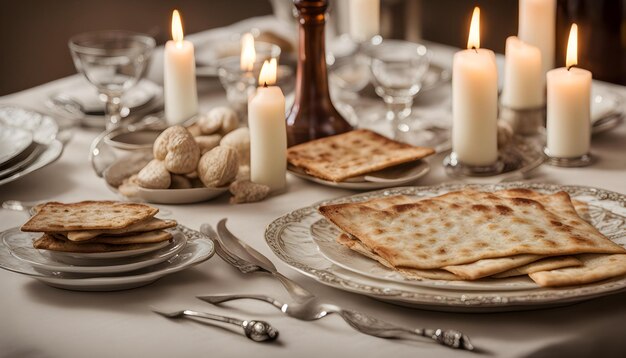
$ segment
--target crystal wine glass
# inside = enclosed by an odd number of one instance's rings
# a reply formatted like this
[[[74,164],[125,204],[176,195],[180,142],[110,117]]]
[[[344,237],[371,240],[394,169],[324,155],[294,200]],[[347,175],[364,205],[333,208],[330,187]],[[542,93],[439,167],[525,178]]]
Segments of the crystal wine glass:
[[[122,117],[120,112],[122,108],[121,99],[122,94],[137,83],[144,75],[150,59],[151,54],[155,46],[155,39],[146,35],[125,31],[99,31],[75,35],[69,41],[69,46],[75,66],[79,72],[83,74],[87,80],[97,88],[100,94],[100,99],[105,102],[105,112],[107,120],[106,126],[107,130],[120,126]]]

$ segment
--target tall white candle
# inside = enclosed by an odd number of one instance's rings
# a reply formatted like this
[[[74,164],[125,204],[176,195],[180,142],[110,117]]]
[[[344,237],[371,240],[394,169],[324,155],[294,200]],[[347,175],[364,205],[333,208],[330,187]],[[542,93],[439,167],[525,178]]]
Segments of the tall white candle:
[[[568,42],[566,67],[552,70],[547,73],[547,152],[551,157],[562,158],[577,158],[589,153],[590,145],[590,102],[592,75],[590,71],[571,67],[577,64],[577,25],[573,23]]]
[[[543,84],[545,75],[542,69],[541,62],[541,53],[538,47],[526,44],[516,37],[512,36],[506,39],[504,82],[501,100],[504,106],[516,109],[528,109],[542,107],[545,103],[544,89]]]
[[[251,181],[269,186],[272,192],[283,189],[286,184],[286,162],[287,142],[285,116],[285,98],[280,88],[274,85],[276,81],[277,62],[275,58],[270,61],[264,61],[259,78],[259,87],[255,95],[250,98],[248,105],[248,120],[250,132],[250,153],[251,157],[250,168]]]
[[[453,64],[452,92],[453,106],[452,149],[461,163],[474,166],[488,166],[494,164],[497,160],[498,155],[497,146],[497,97],[498,93],[497,76],[497,69],[493,50],[480,49],[479,30],[479,21],[480,13],[479,8],[475,8],[471,24],[467,50],[460,51],[455,54]]]
[[[518,37],[526,43],[538,47],[542,55],[542,67],[544,75],[549,70],[554,68],[555,46],[555,42],[556,4],[556,0],[519,0],[519,20]]]
[[[255,41],[253,35],[250,33],[245,33],[241,39],[241,44],[240,67],[242,71],[252,72],[256,58]]]
[[[379,34],[380,30],[380,0],[350,0],[349,5],[349,34],[356,42],[364,42]]]
[[[172,40],[166,43],[164,53],[164,106],[166,121],[171,125],[179,123],[197,114],[198,110],[195,70],[194,47],[192,43],[183,39],[183,31],[180,16],[177,10],[174,10],[172,18]]]

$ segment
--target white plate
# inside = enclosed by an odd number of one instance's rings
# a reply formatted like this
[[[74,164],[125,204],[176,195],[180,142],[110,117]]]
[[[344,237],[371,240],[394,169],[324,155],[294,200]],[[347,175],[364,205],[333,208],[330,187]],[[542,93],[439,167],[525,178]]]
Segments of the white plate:
[[[143,286],[153,282],[166,275],[180,271],[209,259],[214,253],[214,246],[211,240],[201,233],[179,225],[178,229],[187,237],[187,244],[181,252],[166,261],[156,265],[144,268],[131,274],[126,275],[99,277],[90,277],[83,274],[57,272],[48,275],[36,270],[28,264],[21,261],[12,256],[4,241],[0,241],[0,267],[7,270],[30,276],[51,286],[70,290],[83,291],[111,291],[127,289]]]
[[[592,89],[591,110],[592,132],[593,135],[612,130],[621,124],[624,120],[623,98],[614,91],[598,88],[594,86]]]
[[[5,125],[23,129],[31,132],[33,136],[33,140],[39,143],[46,144],[51,144],[55,139],[59,129],[55,120],[51,117],[41,113],[14,106],[7,105],[5,106],[0,106],[0,123]]]
[[[63,145],[59,140],[54,140],[48,144],[46,149],[41,153],[37,159],[24,168],[8,177],[4,178],[0,180],[0,185],[8,183],[18,179],[26,175],[44,167],[52,163],[58,159],[61,155],[63,151]]]
[[[33,138],[32,133],[24,129],[7,126],[0,124],[0,165],[5,163],[21,153],[32,143]]]
[[[403,164],[365,175],[348,179],[342,182],[335,182],[329,181],[312,176],[306,173],[303,169],[290,165],[288,167],[288,171],[292,174],[300,178],[304,179],[327,186],[347,189],[366,190],[370,190],[398,186],[413,182],[428,173],[430,169],[428,162],[424,160],[417,161]]]
[[[558,288],[534,288],[520,287],[508,289],[497,288],[474,291],[446,286],[450,284],[448,280],[438,286],[434,285],[434,280],[422,280],[422,287],[418,283],[406,284],[387,279],[377,279],[353,272],[335,264],[320,253],[317,246],[310,233],[311,226],[323,218],[317,211],[318,205],[343,202],[356,202],[385,196],[402,194],[423,197],[438,195],[451,191],[469,188],[485,191],[493,191],[514,188],[526,188],[548,193],[566,191],[575,199],[587,202],[590,206],[590,218],[593,225],[609,238],[622,246],[626,246],[626,195],[595,188],[546,184],[515,183],[493,185],[461,184],[454,184],[429,187],[411,187],[388,189],[331,200],[312,206],[293,211],[277,219],[266,228],[265,237],[268,245],[279,258],[298,271],[322,283],[339,289],[357,293],[399,304],[435,310],[478,312],[528,309],[573,303],[626,290],[626,276],[583,285]]]
[[[82,253],[66,252],[43,250],[48,256],[54,260],[69,263],[85,265],[95,260],[108,262],[110,260],[129,258],[156,251],[165,247],[170,243],[167,241],[146,245],[139,249],[131,250],[117,251],[101,253]]]
[[[4,241],[11,251],[14,257],[26,263],[30,264],[33,268],[53,272],[62,272],[92,274],[105,274],[118,273],[132,271],[157,264],[166,260],[175,255],[183,249],[186,243],[186,238],[183,234],[176,230],[173,231],[173,240],[161,250],[155,251],[151,254],[142,255],[138,257],[122,260],[105,260],[89,261],[87,266],[82,266],[84,260],[64,260],[59,262],[52,259],[40,250],[34,249],[31,244],[32,240],[37,238],[40,234],[34,233],[25,233],[20,231],[19,228],[14,228],[5,232],[4,237]],[[99,264],[94,266],[94,263]]]
[[[325,219],[320,219],[311,225],[311,236],[318,247],[319,252],[327,259],[336,265],[352,272],[368,277],[384,281],[391,281],[402,284],[451,290],[466,290],[471,291],[500,290],[505,291],[534,289],[539,287],[527,277],[515,277],[495,280],[491,279],[484,279],[473,281],[426,280],[420,281],[407,279],[397,272],[382,265],[336,242],[337,236],[341,233],[334,225]]]

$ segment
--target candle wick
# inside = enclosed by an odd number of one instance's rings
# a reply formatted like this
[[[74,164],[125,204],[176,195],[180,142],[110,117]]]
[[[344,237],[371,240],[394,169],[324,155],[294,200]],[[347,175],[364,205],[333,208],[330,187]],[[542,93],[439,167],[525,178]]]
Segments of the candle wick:
[[[477,54],[478,52],[476,46],[472,46],[472,48]]]
[[[573,65],[571,65],[567,67],[567,69],[569,72],[571,68],[575,66]]]
[[[266,88],[268,87],[267,82],[264,82],[264,83],[263,87]]]

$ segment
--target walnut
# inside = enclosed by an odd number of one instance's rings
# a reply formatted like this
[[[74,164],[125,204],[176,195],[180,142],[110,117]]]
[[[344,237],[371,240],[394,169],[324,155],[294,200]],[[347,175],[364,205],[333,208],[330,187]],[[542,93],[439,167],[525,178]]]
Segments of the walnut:
[[[263,200],[269,194],[270,190],[269,186],[252,182],[248,180],[239,180],[232,183],[229,188],[230,192],[234,195],[230,199],[230,204],[244,203],[255,202]]]
[[[221,140],[220,145],[224,146],[228,146],[236,149],[239,156],[239,161],[240,165],[249,165],[250,161],[250,133],[248,127],[243,127],[235,130],[225,135]]]
[[[219,145],[222,138],[221,136],[217,134],[212,134],[214,135],[204,135],[195,137],[196,142],[199,146],[201,153],[202,154],[203,154]]]
[[[186,177],[182,175],[178,175],[174,174],[175,175],[171,175],[171,183],[169,188],[172,189],[187,189],[192,187],[191,181]]]
[[[222,119],[217,116],[211,116],[207,114],[202,114],[204,115],[200,115],[196,123],[198,126],[202,135],[206,135],[213,134],[217,132],[221,129],[222,123]]]
[[[171,178],[170,174],[166,168],[164,161],[156,160],[156,159],[151,161],[142,169],[141,169],[137,175],[137,182],[141,187],[151,189],[168,189],[171,183]]]
[[[223,186],[231,182],[236,177],[239,167],[237,153],[233,148],[219,146],[203,154],[198,165],[198,170],[199,178],[206,187],[218,187]]]
[[[238,128],[239,124],[239,119],[237,113],[232,109],[228,107],[216,107],[207,114],[199,119],[198,122],[202,130],[203,134],[212,134],[218,131],[222,136]]]
[[[191,172],[196,168],[200,155],[200,149],[193,137],[183,126],[174,126],[163,131],[155,141],[153,148],[154,157],[159,160],[163,160],[168,171],[177,174],[183,174]]]

